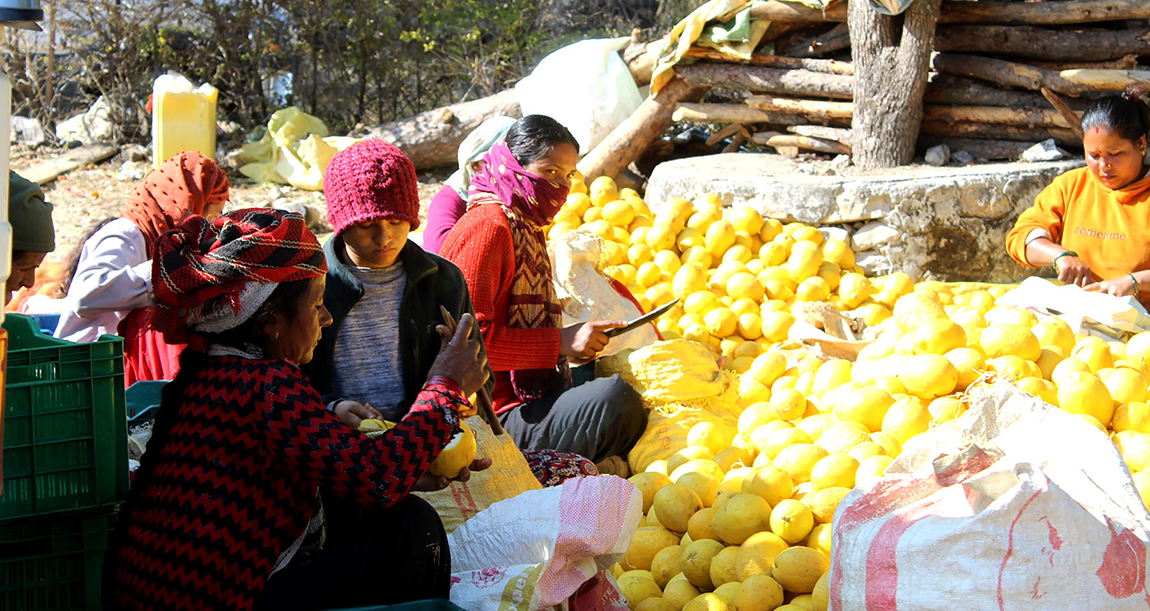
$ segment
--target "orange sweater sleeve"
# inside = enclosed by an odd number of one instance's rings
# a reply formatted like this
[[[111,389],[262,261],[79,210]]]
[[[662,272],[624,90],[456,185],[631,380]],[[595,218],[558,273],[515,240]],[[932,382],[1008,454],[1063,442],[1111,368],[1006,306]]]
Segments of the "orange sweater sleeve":
[[[1071,175],[1075,170],[1059,176],[1036,196],[1034,205],[1021,214],[1006,239],[1006,244],[1009,255],[1017,262],[1028,267],[1039,267],[1029,263],[1026,257],[1026,239],[1035,229],[1042,229],[1048,232],[1055,243],[1060,243],[1067,202],[1075,195],[1072,188],[1074,182]]]
[[[501,211],[495,205],[481,205],[465,214],[447,236],[439,253],[457,265],[465,277],[483,337],[490,365],[493,371],[508,371],[524,369],[550,369],[555,367],[559,357],[560,345],[560,328],[521,329],[508,327],[510,293],[515,269],[514,248],[510,228]]]

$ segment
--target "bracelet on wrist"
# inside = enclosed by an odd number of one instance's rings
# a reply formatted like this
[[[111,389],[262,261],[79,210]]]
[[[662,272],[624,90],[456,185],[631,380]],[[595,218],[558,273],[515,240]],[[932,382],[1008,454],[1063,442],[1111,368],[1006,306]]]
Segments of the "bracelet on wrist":
[[[1071,250],[1067,250],[1055,256],[1051,263],[1052,266],[1056,266],[1057,261],[1061,258],[1065,256],[1069,256],[1078,257],[1078,253]]]
[[[1132,282],[1133,296],[1137,298],[1140,292],[1139,288],[1139,284],[1136,278],[1133,273],[1127,273]]]

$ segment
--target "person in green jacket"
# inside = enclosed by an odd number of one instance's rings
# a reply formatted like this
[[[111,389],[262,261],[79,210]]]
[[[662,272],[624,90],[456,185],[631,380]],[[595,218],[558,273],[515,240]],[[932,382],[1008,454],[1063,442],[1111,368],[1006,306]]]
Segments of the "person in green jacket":
[[[407,239],[409,232],[419,226],[419,204],[415,166],[398,148],[373,138],[357,144],[334,156],[325,173],[324,188],[328,220],[336,234],[323,245],[329,269],[324,302],[334,320],[325,330],[305,372],[328,406],[346,423],[355,427],[361,419],[376,418],[394,421],[401,419],[424,383],[441,341],[435,327],[443,323],[441,305],[458,321],[464,313],[474,313],[465,279],[456,266]],[[523,452],[534,474],[544,485],[554,485],[570,477],[597,474],[594,463],[578,455],[549,451]],[[421,482],[420,489],[433,490],[447,486],[447,480]],[[495,384],[492,376],[485,385],[489,393]],[[482,340],[478,324],[472,332]]]
[[[9,185],[9,221],[13,229],[13,248],[10,273],[6,283],[4,305],[11,301],[13,292],[34,286],[36,271],[48,253],[55,249],[55,236],[52,218],[52,205],[46,202],[44,193],[40,186],[14,172],[10,172]]]

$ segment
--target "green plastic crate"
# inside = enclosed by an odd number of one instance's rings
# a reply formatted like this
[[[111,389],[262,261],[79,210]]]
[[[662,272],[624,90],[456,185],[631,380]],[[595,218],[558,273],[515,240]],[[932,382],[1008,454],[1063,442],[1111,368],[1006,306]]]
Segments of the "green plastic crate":
[[[100,507],[121,502],[128,490],[127,431],[123,377],[122,338],[106,336],[91,344],[77,344],[42,335],[31,317],[7,314],[4,325],[9,334],[3,432],[3,492],[0,496],[0,520],[54,512]]]
[[[100,600],[102,564],[114,523],[114,512],[105,510],[29,518],[0,522],[0,609],[14,611],[101,610]]]

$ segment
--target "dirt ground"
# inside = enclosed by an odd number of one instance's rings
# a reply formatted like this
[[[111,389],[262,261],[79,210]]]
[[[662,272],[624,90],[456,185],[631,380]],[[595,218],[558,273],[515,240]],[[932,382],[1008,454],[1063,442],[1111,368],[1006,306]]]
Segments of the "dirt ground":
[[[142,175],[150,168],[147,162],[131,162],[118,155],[105,162],[73,171],[44,186],[46,198],[55,206],[53,216],[56,231],[57,249],[47,257],[49,262],[63,261],[78,244],[80,237],[92,223],[116,216]],[[273,204],[298,203],[313,209],[319,222],[312,226],[317,233],[331,231],[325,221],[326,209],[322,193],[299,190],[287,185],[259,185],[229,166],[226,171],[232,188],[228,210],[249,207],[269,207]],[[11,154],[10,169],[19,172],[62,153],[61,149],[41,148],[35,150],[14,146]],[[419,173],[419,192],[421,204],[421,219],[426,219],[427,205],[443,184],[443,171],[435,174]]]

